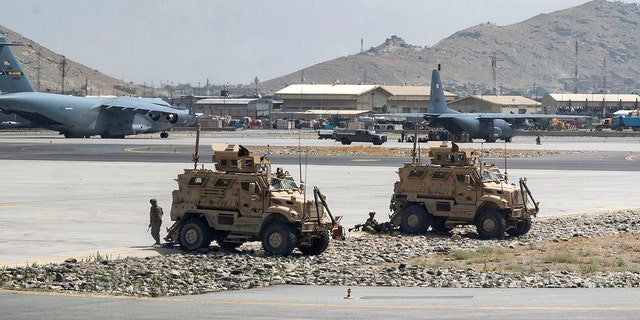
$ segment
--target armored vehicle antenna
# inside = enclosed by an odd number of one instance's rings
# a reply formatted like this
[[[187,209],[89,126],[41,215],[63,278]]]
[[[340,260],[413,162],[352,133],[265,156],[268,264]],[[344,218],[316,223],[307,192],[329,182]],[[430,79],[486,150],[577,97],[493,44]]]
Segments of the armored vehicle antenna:
[[[412,152],[412,163],[416,163],[417,154],[416,151],[416,146],[418,138],[418,126],[416,122],[414,133],[413,145]]]
[[[192,162],[194,162],[194,169],[197,169],[197,165],[199,160],[199,147],[200,129],[200,125],[197,125],[196,137],[195,150],[194,154],[192,156]]]

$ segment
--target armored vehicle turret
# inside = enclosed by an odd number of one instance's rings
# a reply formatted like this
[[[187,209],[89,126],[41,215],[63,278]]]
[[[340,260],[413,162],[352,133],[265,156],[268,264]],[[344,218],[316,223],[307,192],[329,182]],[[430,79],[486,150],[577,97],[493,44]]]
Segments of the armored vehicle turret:
[[[197,168],[197,148],[194,157],[196,164],[194,169],[186,169],[177,177],[178,187],[172,194],[173,199],[170,216],[175,223],[169,230],[166,241],[177,241],[183,249],[189,251],[207,247],[215,240],[219,246],[229,249],[235,248],[248,241],[261,241],[263,249],[270,254],[287,256],[297,247],[304,255],[318,255],[325,251],[331,239],[330,232],[337,226],[339,219],[332,216],[326,204],[324,195],[314,186],[312,197],[306,194],[289,173],[280,169],[272,174],[268,156],[253,156],[245,147],[238,145],[213,145],[215,170]]]
[[[476,158],[470,150],[461,150],[454,142],[429,142],[429,155],[431,162],[427,164],[416,161],[404,164],[398,171],[399,179],[395,184],[390,206],[392,211],[391,223],[405,233],[414,234],[424,233],[430,228],[439,231],[449,231],[459,225],[475,225],[480,238],[501,238],[505,232],[513,236],[518,236],[529,232],[532,223],[531,217],[536,216],[539,209],[530,192],[525,179],[520,179],[517,185],[508,183],[506,175],[493,165],[487,166]]]

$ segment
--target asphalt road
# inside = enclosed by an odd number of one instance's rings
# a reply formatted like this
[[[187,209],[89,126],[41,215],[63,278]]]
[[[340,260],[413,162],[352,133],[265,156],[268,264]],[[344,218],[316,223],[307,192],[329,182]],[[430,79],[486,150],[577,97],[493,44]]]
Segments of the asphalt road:
[[[145,231],[148,223],[148,199],[155,196],[168,214],[176,174],[191,166],[194,138],[193,134],[174,134],[168,140],[142,136],[120,140],[96,139],[65,139],[49,133],[0,133],[0,165],[3,181],[0,185],[0,265],[21,265],[101,254],[116,258],[129,255],[155,255],[159,252],[148,246],[153,240]],[[267,288],[217,293],[186,297],[144,299],[0,292],[0,319],[100,319],[125,318],[132,319],[192,317],[284,319],[368,319],[372,318],[437,319],[538,319],[542,318],[563,319],[640,318],[640,292],[636,289],[453,289],[352,287],[354,299],[344,299],[347,287],[278,286]],[[544,137],[542,146],[536,146],[531,137],[515,137],[507,148],[525,150],[571,150],[571,153],[537,158],[508,159],[508,169],[511,177],[527,176],[534,196],[541,204],[541,215],[567,214],[640,207],[637,197],[640,178],[640,144],[637,138]],[[306,166],[298,167],[298,156],[272,156],[272,163],[301,176],[311,185],[318,185],[327,198],[333,213],[345,216],[343,223],[347,227],[363,221],[371,210],[386,213],[396,174],[394,168],[409,160],[404,158],[346,157],[305,157]],[[313,133],[248,131],[228,133],[208,133],[201,138],[200,158],[203,165],[210,166],[210,143],[239,143],[247,146],[262,145],[296,146],[301,145],[340,145],[332,141],[314,139]],[[391,141],[383,146],[411,148],[409,144]],[[473,143],[474,147],[502,147],[506,145]],[[504,159],[493,159],[502,168]],[[166,216],[163,227],[171,224]]]
[[[376,287],[308,286],[295,286],[283,285],[271,287],[188,296],[153,298],[137,298],[31,293],[19,293],[0,291],[0,307],[3,311],[0,318],[16,320],[37,319],[61,320],[66,319],[193,319],[204,318],[227,319],[347,319],[493,319],[574,319],[578,320],[597,319],[640,319],[640,289],[472,289]],[[347,289],[351,289],[351,297],[347,298]]]

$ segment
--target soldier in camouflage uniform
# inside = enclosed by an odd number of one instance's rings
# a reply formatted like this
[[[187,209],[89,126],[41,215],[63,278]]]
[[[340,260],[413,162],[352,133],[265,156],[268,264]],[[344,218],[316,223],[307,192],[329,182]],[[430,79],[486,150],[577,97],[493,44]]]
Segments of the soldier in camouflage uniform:
[[[379,224],[375,217],[376,212],[370,212],[369,214],[369,218],[365,223],[363,227],[363,231],[371,233],[385,233],[389,231],[390,230],[389,225],[388,223]]]
[[[151,206],[150,211],[150,219],[149,228],[151,229],[151,233],[155,241],[155,245],[160,245],[160,228],[162,223],[162,219],[163,211],[161,207],[157,205],[157,199],[150,199]]]

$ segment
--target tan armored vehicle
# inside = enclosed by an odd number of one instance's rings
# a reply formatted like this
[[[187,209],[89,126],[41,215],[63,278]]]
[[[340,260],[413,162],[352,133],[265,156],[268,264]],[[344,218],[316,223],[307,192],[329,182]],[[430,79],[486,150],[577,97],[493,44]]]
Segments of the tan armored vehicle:
[[[278,169],[276,173],[271,173],[268,157],[252,156],[245,147],[237,145],[214,145],[213,161],[216,171],[197,167],[197,148],[194,157],[195,169],[185,169],[184,173],[177,175],[178,189],[172,192],[173,199],[170,216],[174,224],[165,240],[179,242],[181,248],[189,251],[207,247],[215,240],[219,246],[229,249],[235,248],[248,241],[261,241],[264,251],[274,255],[287,256],[297,247],[304,255],[318,255],[325,251],[331,239],[330,233],[339,223],[340,217],[334,218],[326,205],[325,198],[315,186],[313,196],[305,195],[300,187],[288,173]]]
[[[527,233],[531,227],[531,217],[536,215],[539,210],[538,205],[533,199],[524,179],[520,179],[517,185],[507,183],[506,175],[494,166],[486,166],[475,158],[470,151],[461,151],[455,143],[446,142],[429,142],[431,164],[426,164],[415,161],[415,156],[413,163],[407,163],[398,171],[399,181],[395,182],[390,209],[392,210],[391,223],[405,233],[418,234],[426,232],[430,227],[437,231],[449,231],[458,225],[475,225],[480,238],[501,238],[505,232],[515,237]]]

